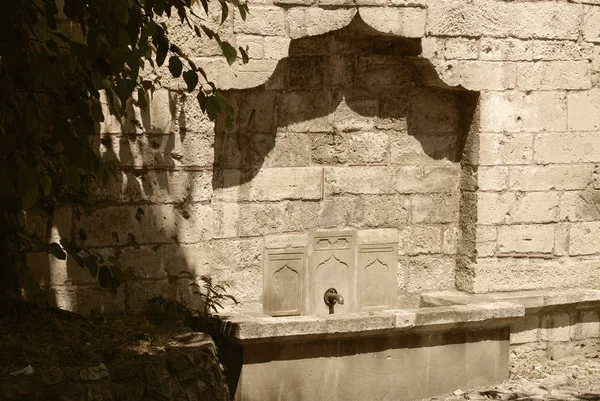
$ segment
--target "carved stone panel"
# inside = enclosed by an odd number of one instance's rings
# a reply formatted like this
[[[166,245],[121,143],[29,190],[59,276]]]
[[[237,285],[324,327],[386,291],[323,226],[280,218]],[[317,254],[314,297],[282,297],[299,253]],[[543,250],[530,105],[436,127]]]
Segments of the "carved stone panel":
[[[265,313],[275,316],[284,316],[299,315],[303,313],[304,307],[305,255],[305,248],[288,248],[286,249],[270,249],[266,251],[264,272],[263,297],[263,302]]]
[[[389,245],[362,245],[359,247],[358,262],[358,294],[361,311],[383,309],[392,307],[396,294],[397,254],[397,245],[391,244]]]
[[[342,314],[354,311],[357,305],[355,285],[355,245],[356,231],[346,231],[328,232],[320,231],[312,233],[310,245],[309,293],[307,309],[310,314]],[[331,308],[324,303],[324,294],[330,288],[335,288],[344,299],[344,304],[337,303]]]

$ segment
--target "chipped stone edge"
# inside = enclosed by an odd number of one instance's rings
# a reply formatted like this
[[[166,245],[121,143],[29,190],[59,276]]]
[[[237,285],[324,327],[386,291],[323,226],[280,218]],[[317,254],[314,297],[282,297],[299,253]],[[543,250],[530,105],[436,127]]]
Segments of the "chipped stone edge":
[[[465,305],[458,305],[401,310],[390,309],[378,312],[362,313],[333,316],[311,316],[277,317],[238,315],[220,318],[220,334],[237,343],[256,342],[265,342],[290,339],[337,339],[345,337],[354,337],[391,334],[401,331],[412,332],[437,331],[445,331],[457,329],[477,329],[509,326],[512,321],[524,316],[526,310],[522,305],[505,302],[493,302]]]
[[[422,294],[421,301],[423,305],[435,307],[454,305],[468,305],[495,302],[506,302],[520,305],[524,307],[526,315],[538,314],[542,311],[547,312],[554,310],[567,309],[588,309],[595,308],[600,306],[600,290],[589,289],[546,290],[538,290],[496,293],[480,294],[470,294],[446,291],[440,292],[431,292]]]

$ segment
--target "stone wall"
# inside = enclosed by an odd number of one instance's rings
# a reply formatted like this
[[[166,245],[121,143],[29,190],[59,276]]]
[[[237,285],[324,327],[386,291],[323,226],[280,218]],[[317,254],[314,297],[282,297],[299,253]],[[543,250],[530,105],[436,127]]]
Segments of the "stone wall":
[[[263,250],[274,242],[286,247],[316,228],[382,229],[398,238],[398,294],[400,298],[428,290],[456,288],[476,292],[591,286],[600,284],[600,227],[598,166],[600,159],[600,4],[597,0],[514,2],[483,0],[341,1],[337,0],[250,1],[247,21],[236,15],[219,28],[224,38],[249,47],[250,63],[229,68],[212,44],[193,39],[183,28],[172,28],[182,45],[227,93],[237,110],[236,126],[231,133],[206,121],[192,95],[182,95],[183,86],[161,69],[149,73],[163,85],[154,95],[149,112],[132,111],[142,125],[107,120],[96,143],[104,157],[119,159],[124,169],[120,180],[95,189],[88,207],[67,207],[56,211],[51,221],[33,216],[28,220],[48,237],[73,236],[104,254],[118,256],[135,278],[114,297],[97,289],[80,268],[44,255],[31,255],[38,277],[54,291],[59,306],[82,311],[98,305],[107,310],[139,310],[144,299],[159,294],[180,299],[188,298],[190,280],[204,273],[235,281],[234,293],[248,308],[261,309]]]
[[[223,368],[218,359],[214,342],[198,334],[194,334],[178,347],[166,349],[157,349],[155,355],[147,355],[131,360],[83,367],[65,366],[49,368],[28,374],[22,374],[12,377],[8,375],[0,376],[0,396],[2,400],[17,400],[22,401],[45,400],[126,401],[157,400],[171,401],[178,400],[194,401],[201,400],[229,401],[230,397]]]

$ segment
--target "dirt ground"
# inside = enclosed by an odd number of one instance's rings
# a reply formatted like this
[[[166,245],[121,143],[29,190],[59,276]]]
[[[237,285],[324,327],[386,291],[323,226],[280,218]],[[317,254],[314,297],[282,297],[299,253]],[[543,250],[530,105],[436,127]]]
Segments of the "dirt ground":
[[[481,400],[554,400],[558,401],[567,400],[600,400],[600,346],[594,344],[576,355],[562,357],[556,360],[549,358],[520,358],[512,363],[509,379],[500,385],[483,387],[474,390],[458,389],[453,394],[443,397],[432,398],[429,400],[448,401]]]

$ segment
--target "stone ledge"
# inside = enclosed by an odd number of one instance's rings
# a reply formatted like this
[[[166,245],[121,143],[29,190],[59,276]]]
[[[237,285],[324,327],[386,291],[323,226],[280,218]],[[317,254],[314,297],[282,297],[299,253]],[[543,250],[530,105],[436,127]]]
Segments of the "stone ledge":
[[[280,317],[241,315],[221,316],[220,329],[221,334],[233,341],[241,343],[254,342],[264,342],[297,339],[356,337],[373,335],[396,331],[447,331],[459,328],[473,330],[495,327],[508,326],[511,321],[524,316],[525,310],[522,305],[500,302],[478,303],[470,305],[458,305],[402,310],[388,310],[377,312],[361,313],[333,316],[298,316]]]
[[[544,290],[522,291],[482,294],[469,294],[449,291],[424,293],[421,297],[422,304],[426,306],[432,306],[469,305],[493,302],[502,302],[516,304],[523,306],[527,315],[564,309],[589,309],[600,306],[600,290],[586,289],[569,289],[565,290]]]

